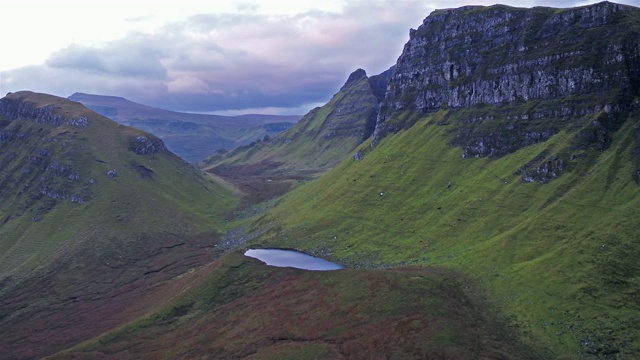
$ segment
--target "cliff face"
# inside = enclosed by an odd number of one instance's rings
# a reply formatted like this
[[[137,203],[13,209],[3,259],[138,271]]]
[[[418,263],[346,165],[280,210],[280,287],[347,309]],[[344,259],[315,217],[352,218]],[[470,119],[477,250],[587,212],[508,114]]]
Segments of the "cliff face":
[[[610,3],[601,3],[588,7],[561,11],[548,8],[518,9],[501,6],[487,8],[469,7],[436,12],[427,18],[419,29],[411,32],[411,37],[398,61],[396,74],[389,92],[387,106],[396,110],[411,106],[419,110],[437,109],[446,106],[454,108],[486,104],[497,105],[539,99],[550,99],[576,94],[589,94],[615,89],[627,90],[640,69],[639,40],[630,33],[623,37],[612,37],[620,32],[619,26],[625,11],[632,11],[632,8]],[[413,94],[410,101],[402,97]]]
[[[456,110],[486,107],[492,109],[466,114],[462,119],[468,123],[480,123],[493,120],[509,122],[516,137],[509,143],[529,144],[544,140],[558,132],[558,123],[539,124],[542,119],[565,119],[601,112],[620,112],[628,108],[631,96],[640,92],[640,28],[637,23],[639,8],[605,2],[594,5],[570,9],[535,8],[525,9],[497,5],[490,7],[472,6],[432,12],[418,29],[410,31],[410,38],[397,62],[395,73],[390,82],[376,124],[374,145],[387,134],[412,125],[412,120],[398,120],[393,114],[410,111],[420,114],[443,109]],[[472,126],[463,126],[454,143],[465,148],[465,156],[500,156],[519,148],[507,145]]]
[[[89,119],[85,115],[69,116],[65,116],[55,112],[56,108],[52,105],[47,105],[39,107],[34,103],[26,101],[20,97],[9,97],[14,94],[9,94],[9,96],[4,98],[0,99],[0,114],[10,120],[25,120],[57,126],[64,125],[73,126],[83,128],[89,126]]]

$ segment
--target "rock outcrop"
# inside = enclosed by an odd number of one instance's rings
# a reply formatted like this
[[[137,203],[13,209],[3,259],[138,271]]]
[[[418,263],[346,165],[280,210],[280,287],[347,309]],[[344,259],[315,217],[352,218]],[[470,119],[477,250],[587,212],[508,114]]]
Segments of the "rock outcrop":
[[[161,152],[168,150],[161,139],[151,135],[147,136],[141,136],[136,137],[132,139],[129,145],[129,150],[139,155],[149,155]]]
[[[379,98],[373,89],[380,88],[379,82],[384,82],[384,75],[374,76],[368,78],[364,69],[358,69],[352,72],[338,94],[345,94],[336,99],[335,105],[324,121],[321,128],[320,132],[325,132],[322,136],[326,139],[338,137],[353,137],[358,138],[360,142],[370,137],[375,127],[376,119],[378,110]]]
[[[38,107],[33,103],[19,99],[5,97],[0,100],[0,115],[4,115],[8,120],[23,120],[34,121],[38,123],[43,123],[55,126],[65,125],[83,128],[89,126],[89,119],[85,116],[66,116],[56,113],[56,109],[54,105],[49,105]]]

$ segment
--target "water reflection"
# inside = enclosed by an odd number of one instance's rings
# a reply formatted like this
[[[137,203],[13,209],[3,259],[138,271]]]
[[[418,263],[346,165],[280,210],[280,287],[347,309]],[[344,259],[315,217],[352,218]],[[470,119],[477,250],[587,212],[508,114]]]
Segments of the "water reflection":
[[[320,258],[314,257],[304,253],[292,250],[274,249],[248,249],[244,255],[257,259],[271,266],[282,267],[290,267],[307,270],[314,270],[318,271],[335,270],[343,269],[344,266]]]

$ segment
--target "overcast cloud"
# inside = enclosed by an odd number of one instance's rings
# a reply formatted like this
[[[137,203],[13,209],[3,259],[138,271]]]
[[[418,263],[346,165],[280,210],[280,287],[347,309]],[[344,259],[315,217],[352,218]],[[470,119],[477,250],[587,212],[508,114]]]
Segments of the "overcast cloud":
[[[313,107],[326,102],[342,85],[351,71],[362,67],[370,75],[380,73],[394,64],[408,38],[409,28],[417,28],[433,9],[458,7],[469,3],[462,1],[356,1],[341,2],[339,10],[314,8],[299,12],[269,14],[259,11],[259,3],[237,4],[235,12],[207,12],[167,21],[151,29],[133,30],[116,39],[93,44],[71,42],[49,54],[44,63],[20,67],[0,72],[0,92],[30,90],[64,96],[77,92],[122,96],[141,103],[179,111],[231,113],[252,112],[293,113],[303,114]],[[539,6],[578,6],[586,2],[555,1],[505,1],[509,5],[522,7]],[[133,18],[128,23],[146,20]],[[492,4],[486,0],[474,4]]]

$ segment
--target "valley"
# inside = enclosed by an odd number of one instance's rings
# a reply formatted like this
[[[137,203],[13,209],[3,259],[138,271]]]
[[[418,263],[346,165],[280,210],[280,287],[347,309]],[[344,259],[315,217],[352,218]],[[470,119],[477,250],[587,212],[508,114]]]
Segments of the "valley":
[[[194,165],[172,153],[153,126],[148,132],[116,122],[69,99],[31,92],[10,93],[0,103],[0,359],[189,359],[194,358],[255,359],[630,359],[640,357],[640,232],[640,8],[605,2],[573,8],[471,6],[433,11],[411,35],[394,67],[371,77],[361,68],[354,71],[327,104],[313,109],[291,128],[210,156]],[[248,255],[275,249],[293,250],[329,261],[341,269],[323,272],[272,266]]]
[[[297,123],[301,116],[248,114],[237,116],[229,116],[183,113],[156,108],[136,103],[120,97],[76,93],[68,97],[70,100],[80,102],[85,106],[121,124],[138,128],[152,133],[162,139],[169,149],[177,155],[191,163],[196,163],[222,150],[228,150],[273,136],[292,127]]]

